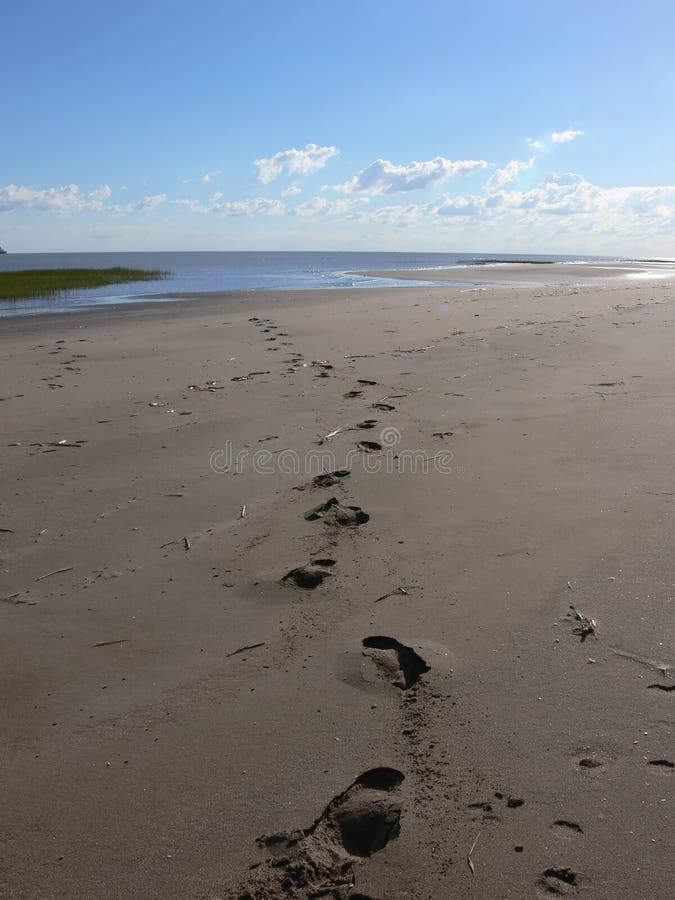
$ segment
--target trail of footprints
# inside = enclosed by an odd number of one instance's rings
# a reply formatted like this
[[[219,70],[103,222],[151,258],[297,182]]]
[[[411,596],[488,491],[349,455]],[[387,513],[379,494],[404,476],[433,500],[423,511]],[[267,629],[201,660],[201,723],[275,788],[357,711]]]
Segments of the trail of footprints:
[[[275,898],[332,898],[336,900],[377,900],[355,890],[354,862],[378,852],[399,835],[403,805],[398,789],[406,776],[396,769],[380,767],[361,773],[347,789],[332,799],[318,818],[307,828],[260,837],[257,844],[266,855],[263,861],[251,866],[251,874],[232,896],[240,900],[271,900]],[[423,818],[439,816],[438,826],[444,830],[447,824],[433,805],[440,792],[447,800],[453,799],[447,779],[451,768],[447,750],[439,747],[432,738],[428,723],[448,716],[442,707],[450,699],[422,679],[432,669],[415,649],[388,635],[372,635],[362,638],[362,652],[385,683],[400,692],[403,725],[400,733],[415,776],[412,788],[415,803],[409,814]],[[355,530],[369,522],[370,515],[358,506],[332,496],[304,512],[306,521],[321,523],[330,530],[333,547],[342,528]],[[336,560],[327,556],[314,556],[307,563],[290,569],[281,579],[281,583],[301,591],[313,591],[335,577]],[[588,879],[568,867],[549,867],[540,875],[536,884],[543,896],[566,896],[578,894]],[[253,316],[249,319],[265,336],[268,352],[278,351],[280,346],[293,347],[292,341],[277,341],[288,336],[271,320]],[[320,474],[294,489],[301,491],[344,486],[351,472],[346,468]],[[303,354],[294,350],[289,351],[285,375],[293,375],[299,367],[313,366],[316,379],[330,378],[333,367],[328,361],[305,362]],[[482,811],[483,821],[500,820],[490,803],[480,802],[468,806]],[[575,822],[559,819],[550,827],[583,834],[582,828]],[[378,441],[359,440],[356,445],[366,453],[383,450]],[[524,800],[495,793],[508,810],[520,807]],[[354,428],[368,430],[377,427],[377,419],[358,420]],[[371,403],[369,408],[389,412],[396,407],[381,400]],[[364,390],[354,388],[343,395],[345,399],[363,398]],[[374,380],[358,379],[359,385],[375,385]],[[653,761],[653,765],[667,765],[668,761]]]

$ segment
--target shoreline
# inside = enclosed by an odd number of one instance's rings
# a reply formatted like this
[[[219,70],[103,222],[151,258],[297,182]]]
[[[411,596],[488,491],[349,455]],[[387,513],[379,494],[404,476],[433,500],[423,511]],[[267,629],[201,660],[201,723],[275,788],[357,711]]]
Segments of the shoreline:
[[[675,314],[675,287],[670,280],[594,277],[581,286],[558,279],[524,286],[509,281],[472,290],[449,286],[218,293],[192,300],[9,318],[0,329],[5,444],[0,479],[2,745],[3,847],[0,893],[9,900],[130,897],[163,900],[280,896],[285,866],[267,865],[275,847],[256,844],[260,835],[306,830],[290,859],[318,891],[346,876],[362,894],[394,900],[420,896],[519,899],[574,887],[593,897],[669,899],[673,873],[669,839],[670,731],[675,652],[672,646],[672,448],[675,437],[671,335]],[[338,841],[334,818],[346,803],[397,824],[371,855],[356,856]],[[306,515],[333,498],[370,516],[358,526]],[[310,485],[317,462],[352,472],[325,488]],[[569,604],[598,624],[583,641]],[[320,580],[312,589],[288,577],[304,566]],[[289,895],[307,897],[308,884]]]
[[[99,310],[153,308],[162,303],[233,300],[245,296],[256,296],[263,300],[266,294],[286,296],[341,292],[389,290],[406,289],[406,281],[415,281],[419,289],[450,286],[480,289],[514,286],[523,290],[544,285],[552,286],[566,284],[582,285],[614,278],[669,278],[675,276],[675,264],[655,260],[654,268],[637,261],[618,265],[606,263],[579,264],[567,262],[523,263],[495,263],[476,265],[458,265],[454,267],[434,269],[404,269],[344,272],[343,274],[369,278],[387,278],[404,283],[387,285],[365,283],[357,286],[286,288],[283,289],[253,288],[206,291],[165,291],[133,295],[117,302],[105,300],[71,308],[51,311],[47,308],[33,311],[26,307],[20,307],[13,313],[13,307],[3,310],[0,322],[12,319],[95,312]],[[57,304],[68,298],[54,298],[53,303]],[[619,273],[612,276],[609,271]],[[36,298],[35,303],[44,302]]]

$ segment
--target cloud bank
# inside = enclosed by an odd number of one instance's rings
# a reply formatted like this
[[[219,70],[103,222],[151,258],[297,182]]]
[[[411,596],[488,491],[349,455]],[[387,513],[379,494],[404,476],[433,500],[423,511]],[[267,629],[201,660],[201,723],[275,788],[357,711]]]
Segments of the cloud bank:
[[[440,155],[430,160],[420,162],[414,161],[406,165],[397,165],[387,160],[379,158],[352,178],[342,184],[333,186],[335,190],[346,193],[362,192],[374,195],[413,191],[428,188],[452,176],[463,174],[471,174],[487,167],[488,163],[481,160],[465,160],[453,161]]]

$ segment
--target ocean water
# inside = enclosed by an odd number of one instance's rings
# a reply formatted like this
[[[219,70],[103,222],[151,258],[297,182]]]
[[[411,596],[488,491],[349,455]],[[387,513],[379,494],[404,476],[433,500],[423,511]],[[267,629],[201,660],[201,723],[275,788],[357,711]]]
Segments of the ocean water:
[[[318,288],[371,287],[433,283],[433,269],[502,262],[571,262],[597,260],[601,258],[566,256],[537,256],[453,253],[329,252],[262,252],[207,252],[60,253],[48,254],[0,254],[0,271],[41,268],[103,268],[122,266],[169,271],[166,279],[74,291],[65,297],[16,301],[0,301],[0,317],[81,310],[104,305],[130,303],[149,300],[145,295],[153,294],[152,300],[168,299],[163,295],[176,292],[189,293],[212,291],[297,290]],[[430,279],[420,282],[352,275],[350,271],[427,269]]]

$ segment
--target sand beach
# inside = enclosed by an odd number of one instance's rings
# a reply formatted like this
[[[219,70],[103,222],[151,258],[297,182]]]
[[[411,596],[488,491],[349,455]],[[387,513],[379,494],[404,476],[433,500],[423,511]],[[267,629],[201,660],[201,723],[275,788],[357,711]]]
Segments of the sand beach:
[[[593,900],[667,900],[672,896],[674,628],[675,281],[652,267],[541,266],[467,270],[468,285],[215,294],[177,302],[3,320],[0,324],[2,459],[0,470],[0,797],[0,897],[4,900],[223,900],[233,898],[505,899],[578,895]]]

